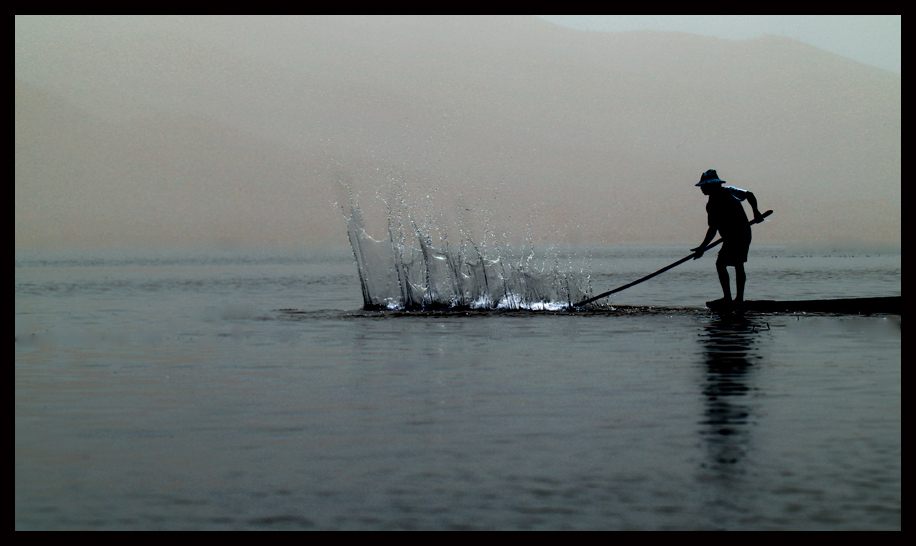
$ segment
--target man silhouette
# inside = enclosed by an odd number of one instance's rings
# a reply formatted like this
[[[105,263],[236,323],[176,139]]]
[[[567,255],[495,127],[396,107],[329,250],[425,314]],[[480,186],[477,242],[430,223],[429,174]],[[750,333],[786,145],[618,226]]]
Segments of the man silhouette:
[[[722,299],[709,302],[710,306],[732,302],[730,290],[730,281],[727,266],[735,267],[736,278],[736,293],[735,302],[743,302],[746,277],[744,268],[751,239],[751,229],[744,209],[741,202],[747,200],[751,206],[756,220],[762,220],[754,194],[746,190],[724,185],[725,181],[720,179],[714,169],[710,169],[701,175],[700,181],[696,184],[709,199],[706,206],[709,228],[701,245],[690,250],[695,252],[694,260],[702,257],[705,248],[713,239],[718,231],[724,241],[715,265],[724,296]]]

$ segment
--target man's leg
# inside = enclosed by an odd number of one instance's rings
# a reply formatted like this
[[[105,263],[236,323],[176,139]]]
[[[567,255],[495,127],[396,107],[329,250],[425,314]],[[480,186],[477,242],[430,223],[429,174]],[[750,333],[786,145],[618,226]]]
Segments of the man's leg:
[[[736,273],[736,301],[743,302],[746,278],[745,271],[742,263],[734,266]]]
[[[722,263],[717,262],[716,267],[720,283],[723,291],[725,301],[731,301],[730,288],[730,281],[726,266]],[[741,273],[743,276],[743,267]],[[743,289],[743,285],[741,285],[742,291]],[[741,292],[742,296],[743,292]]]

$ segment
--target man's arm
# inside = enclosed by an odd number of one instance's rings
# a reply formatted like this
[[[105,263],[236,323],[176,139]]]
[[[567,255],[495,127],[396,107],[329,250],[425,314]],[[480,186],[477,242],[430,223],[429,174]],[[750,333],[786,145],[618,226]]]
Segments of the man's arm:
[[[757,200],[752,192],[747,192],[746,198],[752,208],[754,215],[754,219],[760,221],[764,220],[758,208]]]
[[[705,237],[702,243],[697,247],[690,250],[695,252],[694,260],[698,259],[703,256],[705,247],[710,243],[715,236],[717,231],[716,227],[709,227]]]

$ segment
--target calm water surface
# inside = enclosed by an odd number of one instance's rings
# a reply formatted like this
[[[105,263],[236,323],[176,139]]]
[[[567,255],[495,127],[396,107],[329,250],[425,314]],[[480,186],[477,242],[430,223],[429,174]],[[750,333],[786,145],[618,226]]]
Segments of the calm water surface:
[[[508,312],[399,314],[363,312],[359,281],[349,248],[294,253],[244,252],[16,253],[15,457],[15,527],[21,529],[901,529],[901,335],[900,316],[756,315],[721,317],[701,309],[704,300],[720,297],[712,259],[691,262],[618,295],[611,303],[645,308],[571,313]],[[749,299],[900,295],[900,255],[794,256],[779,247],[758,246],[748,265]],[[685,256],[681,247],[611,247],[591,250],[587,272],[596,293],[628,282]]]

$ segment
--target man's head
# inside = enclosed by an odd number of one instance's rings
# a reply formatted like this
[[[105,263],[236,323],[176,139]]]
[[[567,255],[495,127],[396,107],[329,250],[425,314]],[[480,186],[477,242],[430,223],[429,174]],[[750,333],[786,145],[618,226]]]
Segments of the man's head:
[[[710,169],[701,175],[701,180],[695,185],[701,187],[702,192],[706,195],[708,195],[712,192],[722,187],[722,185],[725,181],[720,179],[714,169]]]

